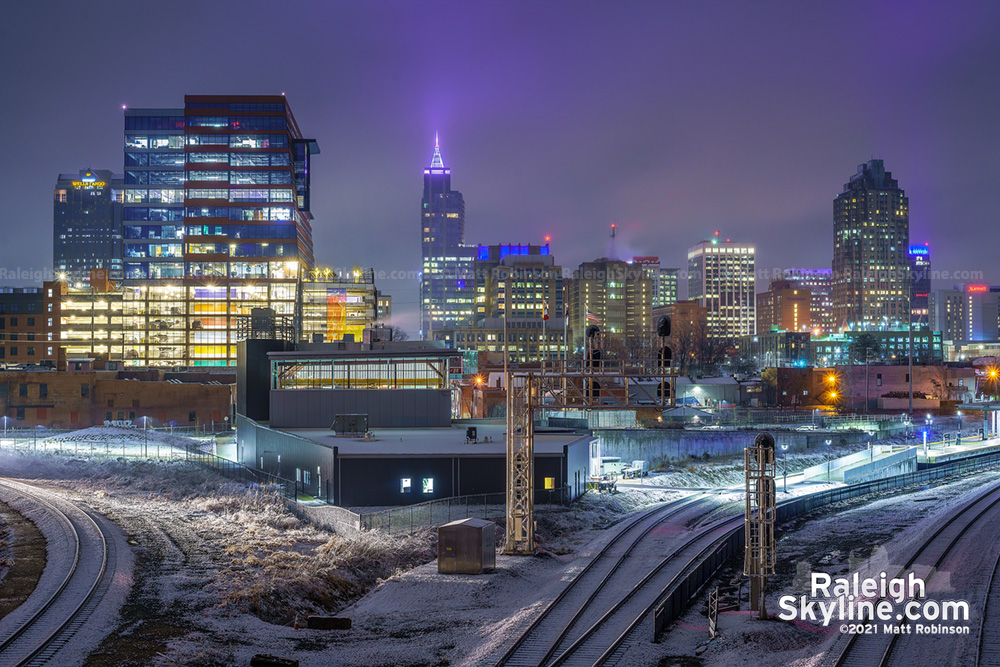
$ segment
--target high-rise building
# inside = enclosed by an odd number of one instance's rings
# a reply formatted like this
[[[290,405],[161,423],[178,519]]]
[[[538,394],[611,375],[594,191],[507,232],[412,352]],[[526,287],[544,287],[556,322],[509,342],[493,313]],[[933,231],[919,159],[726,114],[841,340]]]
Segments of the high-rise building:
[[[421,337],[433,340],[433,331],[470,325],[474,314],[474,285],[473,266],[477,248],[465,245],[465,203],[461,192],[451,189],[451,170],[445,166],[437,138],[430,166],[424,169],[424,177],[421,213],[422,262],[420,283],[421,295]]]
[[[631,259],[630,263],[640,266],[653,283],[653,307],[665,306],[677,301],[678,275],[678,268],[661,268],[659,257],[651,256],[636,256]]]
[[[756,301],[757,335],[775,331],[787,331],[798,332],[812,330],[811,311],[812,307],[811,292],[807,289],[794,285],[787,279],[772,280],[768,291],[757,295]]]
[[[666,306],[676,302],[678,300],[679,272],[678,268],[661,268],[659,288],[656,295],[658,306]]]
[[[565,340],[564,302],[562,268],[555,264],[548,245],[504,244],[478,246],[474,267],[475,281],[475,314],[471,325],[435,330],[434,340],[443,341],[457,349],[488,353],[488,360],[502,361],[506,334],[506,347],[510,361],[521,362],[563,358],[566,351]]]
[[[105,269],[115,281],[122,278],[122,221],[123,177],[106,170],[88,170],[73,174],[59,174],[54,192],[53,231],[53,271],[63,279],[74,283],[88,280],[91,269]]]
[[[313,342],[327,342],[340,341],[353,337],[354,342],[363,341],[364,330],[371,327],[377,316],[377,298],[373,271],[356,268],[346,275],[328,277],[326,273],[316,270],[309,272],[310,279],[304,279],[300,284],[301,322],[298,339]]]
[[[713,337],[733,338],[755,333],[756,326],[755,273],[755,245],[722,241],[717,236],[692,246],[688,251],[688,298],[697,301],[708,310],[708,334]]]
[[[940,289],[932,292],[929,301],[929,310],[934,330],[940,331],[944,340],[956,342],[997,340],[1000,336],[1000,287],[994,287],[984,284],[965,284],[955,286],[951,289]]]
[[[653,282],[642,266],[606,258],[601,258],[590,262],[584,262],[575,270],[567,288],[567,309],[573,342],[578,347],[582,345],[584,333],[588,324],[598,324],[604,332],[621,335],[626,341],[645,341],[652,335],[654,324],[652,316]]]
[[[931,261],[929,247],[925,245],[910,245],[909,252],[911,271],[910,310],[913,326],[917,328],[928,328],[931,324],[929,319],[930,313],[929,306],[931,287]]]
[[[870,329],[880,327],[896,327],[909,322],[910,279],[908,199],[880,158],[861,165],[834,201],[833,315],[838,329]]]
[[[548,245],[504,244],[502,245],[478,245],[477,258],[474,265],[475,281],[475,322],[486,318],[529,319],[559,319],[560,328],[564,310],[562,267],[556,265]]]
[[[198,366],[235,365],[238,324],[255,308],[271,308],[280,316],[295,315],[297,282],[314,264],[310,202],[310,160],[319,150],[315,141],[302,135],[284,95],[231,96],[187,95],[183,109],[125,109],[125,157],[123,227],[125,290],[129,292],[123,317],[126,330],[157,331],[156,340],[134,340],[124,346],[128,363]]]
[[[828,269],[787,269],[782,272],[782,277],[793,285],[797,287],[809,290],[811,298],[811,321],[814,332],[825,333],[832,333],[834,329],[832,291],[832,271]]]

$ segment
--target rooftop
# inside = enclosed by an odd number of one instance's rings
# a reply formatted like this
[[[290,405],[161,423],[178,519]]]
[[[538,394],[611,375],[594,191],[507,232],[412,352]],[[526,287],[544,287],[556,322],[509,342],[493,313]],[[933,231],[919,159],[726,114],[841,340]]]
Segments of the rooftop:
[[[507,427],[502,424],[476,424],[479,443],[466,444],[466,425],[453,426],[449,428],[402,429],[374,429],[374,440],[335,435],[330,429],[279,429],[283,432],[307,439],[328,447],[338,447],[339,456],[396,456],[408,454],[429,456],[478,455],[491,456],[504,455],[506,451],[505,433]],[[536,430],[534,443],[535,453],[545,455],[557,455],[562,453],[563,446],[582,438],[588,438],[592,436],[564,430],[555,430],[548,432]],[[492,442],[483,443],[483,439],[488,436]]]

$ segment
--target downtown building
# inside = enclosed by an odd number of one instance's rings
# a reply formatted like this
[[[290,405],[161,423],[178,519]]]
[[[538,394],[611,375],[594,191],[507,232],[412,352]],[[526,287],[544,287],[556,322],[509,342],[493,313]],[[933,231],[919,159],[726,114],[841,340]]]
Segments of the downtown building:
[[[631,347],[631,343],[650,340],[654,332],[655,323],[652,310],[654,289],[653,280],[642,265],[614,259],[602,258],[589,262],[581,263],[566,286],[568,323],[573,348],[583,349],[585,330],[590,323],[599,326],[604,333],[615,334]]]
[[[278,316],[295,317],[300,278],[314,268],[310,203],[310,158],[319,151],[316,142],[303,136],[283,95],[231,96],[188,95],[183,108],[125,110],[124,157],[125,166],[122,220],[124,280],[118,287],[123,293],[120,325],[124,333],[125,361],[135,365],[205,366],[235,365],[239,325],[255,308],[271,309]]]
[[[790,331],[794,332],[811,331],[813,327],[812,318],[812,298],[810,290],[799,287],[784,279],[772,280],[767,292],[759,293],[756,298],[756,332],[762,334],[774,331]]]
[[[720,241],[717,237],[697,244],[688,250],[688,298],[699,302],[707,311],[708,336],[734,339],[756,333],[755,267],[755,245]]]
[[[653,307],[666,306],[676,302],[678,298],[678,277],[679,269],[661,267],[659,257],[653,256],[637,256],[630,259],[631,263],[640,266],[653,283]]]
[[[123,277],[122,252],[122,224],[123,176],[107,170],[93,170],[87,169],[74,174],[59,174],[54,190],[53,205],[53,271],[60,279],[74,283],[88,281],[91,270],[105,270],[112,279],[119,280]]]
[[[832,283],[832,269],[804,269],[787,269],[782,272],[782,278],[798,288],[809,290],[811,301],[810,317],[814,334],[833,333],[835,329],[833,314]]]
[[[867,330],[881,327],[896,328],[909,325],[910,317],[911,264],[909,254],[909,200],[880,158],[861,165],[834,201],[833,316],[837,330]]]
[[[434,331],[434,339],[464,352],[486,353],[485,363],[501,363],[505,348],[511,362],[519,363],[563,358],[567,351],[566,341],[568,334],[565,316],[564,290],[562,267],[556,264],[548,245],[514,244],[478,245],[474,261],[475,307],[473,322],[469,325]]]
[[[911,272],[910,313],[914,328],[929,328],[932,323],[930,317],[931,269],[931,259],[929,247],[925,245],[911,245],[908,252],[910,260]]]
[[[472,326],[474,314],[474,262],[476,258],[476,246],[465,246],[465,205],[462,193],[451,188],[451,170],[445,166],[437,139],[430,166],[424,169],[423,193],[421,204],[421,238],[422,260],[420,279],[420,335],[425,340],[434,340],[436,331]]]
[[[1000,287],[969,283],[931,292],[929,300],[929,315],[934,329],[941,332],[944,340],[954,343],[993,341],[1000,339]]]

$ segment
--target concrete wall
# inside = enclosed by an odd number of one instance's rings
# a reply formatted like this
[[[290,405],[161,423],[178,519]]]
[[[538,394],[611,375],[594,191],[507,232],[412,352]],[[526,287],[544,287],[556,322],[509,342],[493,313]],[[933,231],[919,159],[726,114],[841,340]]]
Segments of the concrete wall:
[[[758,430],[703,430],[659,429],[641,430],[633,429],[611,430],[594,430],[594,435],[600,439],[602,456],[620,456],[623,461],[648,460],[651,467],[657,467],[669,461],[681,461],[707,454],[711,456],[742,455],[744,448],[751,445]],[[825,440],[830,439],[833,445],[842,445],[866,442],[871,439],[865,432],[805,432],[770,430],[774,437],[780,454],[782,445],[787,444],[790,451],[822,451],[826,448]]]
[[[369,428],[403,428],[448,427],[451,423],[451,395],[448,389],[403,389],[381,390],[343,389],[300,389],[296,390],[271,390],[270,395],[270,426],[277,428],[332,428],[336,414],[367,414]]]

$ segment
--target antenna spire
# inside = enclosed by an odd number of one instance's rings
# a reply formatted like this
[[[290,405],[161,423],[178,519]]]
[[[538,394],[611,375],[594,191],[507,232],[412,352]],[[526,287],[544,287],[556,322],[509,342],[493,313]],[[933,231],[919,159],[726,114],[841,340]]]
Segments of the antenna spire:
[[[444,168],[444,165],[440,150],[439,139],[438,133],[436,131],[435,136],[435,146],[431,164],[431,168]]]

